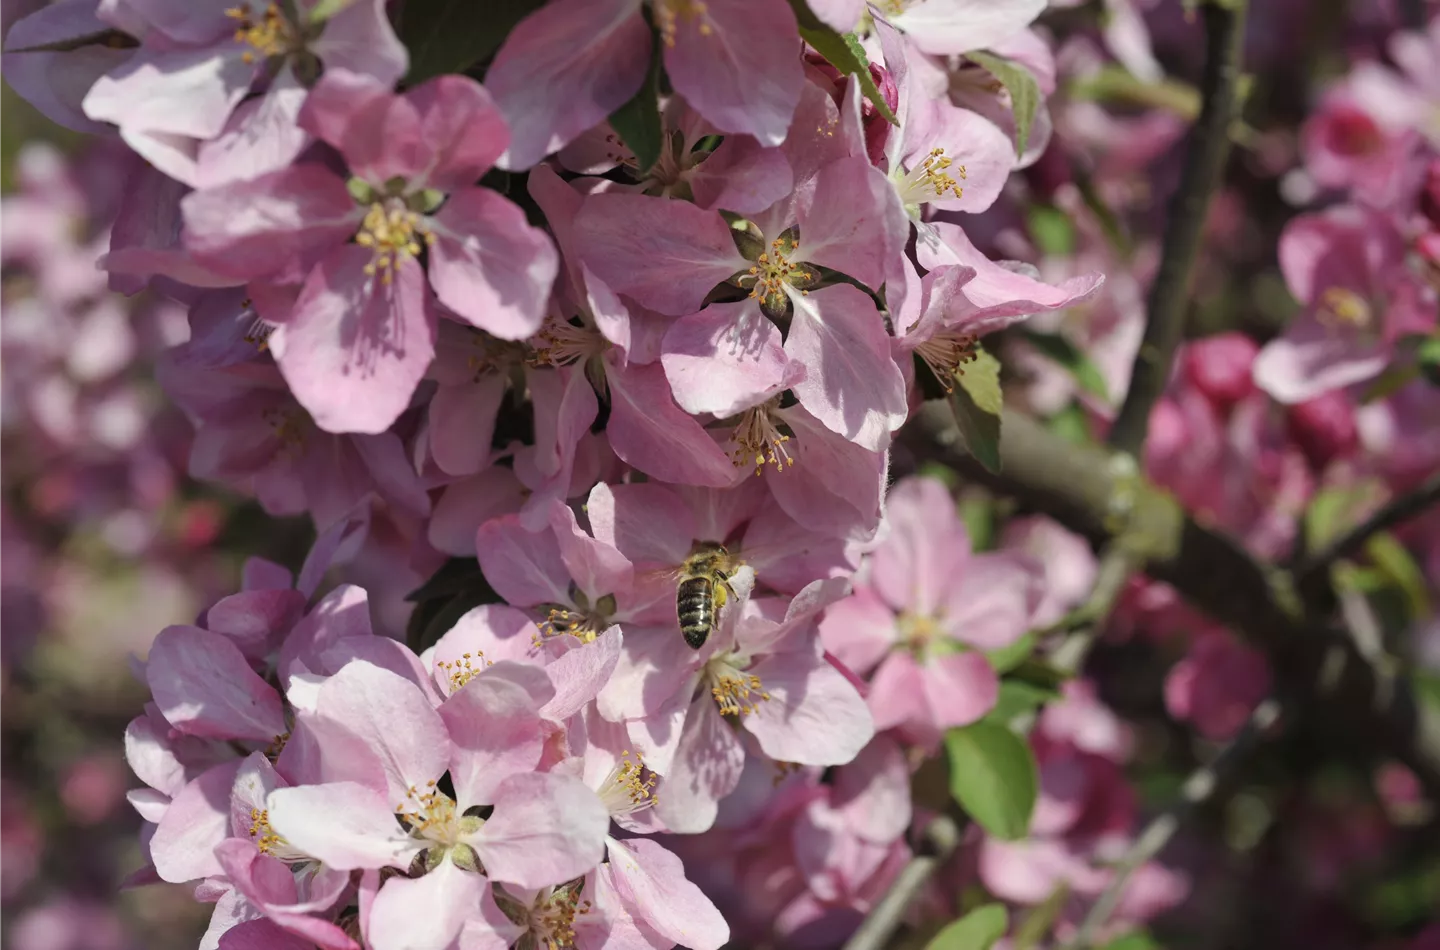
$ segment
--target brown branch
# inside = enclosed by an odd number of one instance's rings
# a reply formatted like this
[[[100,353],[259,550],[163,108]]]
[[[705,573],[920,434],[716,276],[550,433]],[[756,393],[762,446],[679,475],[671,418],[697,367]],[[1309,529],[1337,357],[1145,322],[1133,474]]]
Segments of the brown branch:
[[[1110,446],[1136,456],[1145,442],[1151,410],[1167,385],[1174,354],[1182,336],[1191,279],[1211,198],[1218,186],[1230,151],[1230,127],[1239,114],[1239,87],[1245,17],[1245,0],[1214,0],[1203,7],[1207,53],[1200,89],[1202,100],[1201,113],[1190,135],[1188,156],[1177,191],[1169,207],[1169,219],[1164,238],[1161,261],[1149,293],[1145,334],[1135,360],[1129,390],[1109,435]]]

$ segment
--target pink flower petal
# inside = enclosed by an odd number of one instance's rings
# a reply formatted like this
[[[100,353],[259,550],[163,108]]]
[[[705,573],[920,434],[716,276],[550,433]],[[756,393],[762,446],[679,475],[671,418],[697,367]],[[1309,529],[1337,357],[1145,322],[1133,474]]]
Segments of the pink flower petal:
[[[476,913],[480,901],[488,888],[488,883],[482,874],[458,868],[450,859],[418,878],[393,877],[382,885],[371,909],[366,940],[371,950],[444,950],[453,945],[467,919]]]
[[[242,763],[238,760],[212,767],[185,786],[169,805],[149,842],[150,857],[160,877],[167,882],[180,883],[223,873],[213,849],[230,833],[230,791]]]
[[[911,227],[897,194],[885,175],[862,158],[845,158],[823,167],[815,177],[797,187],[795,198],[801,241],[798,258],[838,270],[877,290],[885,280],[888,263],[902,254]]]
[[[1283,335],[1267,343],[1256,356],[1252,368],[1255,384],[1274,399],[1288,405],[1304,402],[1328,392],[1373,378],[1384,370],[1390,359],[1389,347],[1366,341],[1361,333],[1323,324],[1312,309],[1307,309],[1288,326]]]
[[[678,566],[688,555],[695,539],[701,536],[690,506],[671,486],[648,482],[611,485],[597,484],[588,498],[587,511],[595,538],[621,550],[636,566]]]
[[[540,761],[544,739],[539,707],[553,697],[555,691],[543,669],[504,661],[479,672],[444,702],[439,711],[451,738],[453,749],[449,770],[460,809],[492,802],[498,785],[510,776],[534,771]]]
[[[904,380],[891,355],[889,338],[873,301],[863,292],[849,285],[833,285],[805,296],[791,295],[795,315],[784,347],[787,355],[806,366],[807,376],[792,386],[802,405],[829,429],[864,447],[878,452],[888,445],[890,433],[902,426],[909,413]]]
[[[429,166],[433,157],[416,105],[405,97],[393,95],[388,86],[371,77],[339,69],[327,69],[317,84],[312,88],[298,119],[300,126],[340,151],[353,175],[379,189],[394,177],[409,181],[418,178]]]
[[[733,484],[739,474],[728,456],[697,421],[674,404],[662,365],[651,364],[641,366],[631,365],[618,372],[613,367],[608,375],[612,405],[607,431],[616,455],[629,464],[662,481],[684,484],[723,487]]]
[[[668,829],[679,834],[701,833],[713,826],[718,812],[718,802],[736,788],[744,767],[745,753],[736,732],[719,712],[716,702],[706,691],[691,704],[674,758],[665,772],[655,811]]]
[[[921,672],[925,697],[930,709],[930,723],[942,729],[970,724],[981,718],[993,708],[998,697],[999,678],[983,654],[972,652],[946,655],[933,659],[922,667]]]
[[[631,912],[669,940],[692,950],[716,950],[729,941],[730,931],[723,917],[706,895],[686,877],[682,861],[658,843],[644,838],[634,838],[624,841],[609,839],[608,850],[611,877],[622,900],[631,907]]]
[[[666,72],[676,90],[699,113],[723,132],[750,134],[767,146],[782,143],[796,108],[804,82],[795,15],[783,0],[709,0],[694,13],[674,12],[673,43],[667,43],[664,52]]]
[[[355,0],[346,4],[327,20],[319,36],[308,43],[308,49],[321,60],[327,71],[343,70],[369,76],[387,87],[402,79],[408,68],[408,52],[391,25],[385,0]]]
[[[566,603],[569,599],[570,576],[554,533],[549,529],[531,533],[521,525],[518,516],[508,515],[483,524],[477,532],[476,543],[480,566],[488,582],[508,603],[521,607],[529,607],[544,603]]]
[[[876,730],[883,730],[909,723],[923,723],[929,719],[929,711],[922,670],[912,657],[905,652],[891,652],[877,669],[871,680],[867,703],[872,713]]]
[[[411,858],[424,844],[405,833],[395,817],[395,806],[400,802],[391,802],[378,791],[352,783],[340,782],[278,789],[271,793],[268,802],[268,819],[273,829],[293,847],[338,870],[407,866]]]
[[[545,718],[558,722],[564,722],[595,700],[599,692],[608,683],[619,660],[623,639],[620,626],[613,626],[592,641],[570,650],[549,664],[545,670],[554,686],[555,694],[539,711]]]
[[[604,193],[589,195],[574,222],[575,244],[586,265],[612,289],[664,314],[678,316],[698,311],[710,291],[718,284],[751,265],[736,249],[729,227],[719,213],[707,211],[683,201],[633,194]]]
[[[295,396],[326,432],[384,433],[407,406],[434,353],[437,330],[435,313],[425,288],[423,271],[417,261],[404,257],[396,268],[392,283],[364,273],[372,254],[358,245],[347,245],[331,253],[312,272],[297,302],[293,320],[273,333],[269,341],[282,371]]]
[[[591,871],[602,859],[610,815],[594,792],[577,779],[557,774],[531,773],[511,776],[496,789],[493,814],[472,842],[492,880],[528,887],[541,887],[563,882]]]
[[[864,699],[843,675],[813,652],[780,653],[760,660],[749,671],[759,677],[770,699],[757,705],[754,712],[742,717],[741,724],[758,740],[763,751],[773,759],[807,765],[836,765],[850,762],[873,737],[873,721]]]
[[[932,616],[940,608],[943,597],[967,571],[970,560],[970,545],[965,525],[960,519],[955,501],[943,483],[934,478],[908,478],[896,483],[887,497],[887,523],[891,532],[873,554],[870,583],[894,610]]]
[[[134,54],[132,49],[114,49],[98,43],[67,51],[19,51],[104,32],[110,25],[96,17],[96,4],[91,0],[61,0],[37,9],[12,23],[4,39],[5,55],[0,59],[5,79],[16,92],[49,119],[66,128],[82,133],[103,134],[110,132],[108,124],[87,118],[80,107],[85,95],[101,77],[113,71]]]
[[[904,32],[921,52],[939,55],[956,54],[987,47],[1002,41],[1024,29],[1046,6],[1045,0],[1013,0],[1003,3],[994,3],[989,0],[925,0],[909,7],[891,18],[891,22]]]
[[[775,148],[765,148],[748,136],[730,135],[725,138],[712,154],[691,171],[689,180],[697,206],[707,209],[724,210],[747,214],[763,211],[790,194],[794,184],[793,174],[783,152]]]
[[[665,336],[662,364],[678,405],[688,413],[727,416],[759,403],[785,388],[792,377],[778,327],[763,317],[755,301],[748,300],[731,303],[718,303],[674,322]]]
[[[498,164],[514,171],[530,167],[598,123],[633,96],[642,83],[648,66],[651,33],[639,10],[641,0],[564,0],[543,6],[522,20],[510,33],[486,73],[486,85],[512,129],[509,148]]]
[[[171,626],[162,631],[153,642],[147,663],[147,679],[157,704],[173,727],[187,734],[212,738],[269,741],[286,731],[281,699],[272,687],[254,673],[238,647],[223,635],[193,627]]]
[[[469,188],[452,194],[431,221],[436,239],[430,250],[430,280],[440,301],[468,322],[503,339],[517,340],[532,336],[540,327],[558,268],[558,257],[553,245],[544,232],[528,224],[519,206],[489,189]]]

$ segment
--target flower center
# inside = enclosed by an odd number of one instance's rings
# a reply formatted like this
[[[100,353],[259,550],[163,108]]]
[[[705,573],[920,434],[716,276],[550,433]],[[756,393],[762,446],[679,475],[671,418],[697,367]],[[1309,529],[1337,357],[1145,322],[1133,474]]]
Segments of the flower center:
[[[250,46],[241,56],[245,63],[252,63],[261,58],[283,55],[294,48],[296,33],[275,2],[268,4],[258,18],[252,16],[250,3],[243,3],[225,11],[226,16],[236,21],[235,41]]]
[[[771,412],[778,407],[779,396],[742,412],[731,435],[731,441],[735,447],[730,453],[734,466],[739,467],[754,463],[756,476],[761,475],[766,464],[773,464],[779,472],[794,464],[794,458],[790,456],[784,445],[791,438],[780,431],[779,422]]]
[[[431,780],[422,791],[413,786],[407,790],[407,800],[396,806],[396,810],[410,829],[413,836],[448,846],[456,844],[460,838],[459,817],[455,801],[436,788],[436,782]]]
[[[268,349],[268,340],[276,327],[261,319],[253,308],[253,301],[247,297],[241,301],[241,316],[250,315],[252,320],[243,337],[244,341],[255,346],[259,352],[263,352]]]
[[[579,589],[572,589],[573,605],[557,604],[541,604],[538,609],[546,611],[546,618],[538,624],[543,637],[570,635],[586,643],[595,641],[596,637],[611,625],[611,619],[618,608],[613,594],[608,594],[598,599],[592,607],[586,594]]]
[[[930,368],[947,393],[953,391],[955,376],[963,371],[963,365],[976,359],[977,338],[973,335],[950,330],[942,330],[930,339],[918,345],[915,351]]]
[[[949,170],[953,167],[961,180],[967,178],[964,165],[956,165],[946,156],[943,148],[938,147],[931,150],[919,164],[900,177],[897,185],[903,204],[909,207],[949,197],[960,199],[963,195],[963,189]]]
[[[423,216],[405,206],[403,202],[393,199],[382,202],[378,201],[372,203],[355,237],[356,243],[372,250],[372,260],[363,270],[368,275],[380,274],[383,283],[391,283],[394,272],[404,259],[418,257],[423,249],[422,241],[426,244],[433,243],[435,239],[425,223]]]
[[[446,661],[438,661],[437,666],[448,681],[451,693],[455,693],[486,668],[495,664],[485,659],[483,652],[472,653],[463,653],[460,660],[454,662]]]
[[[643,757],[637,754],[631,760],[631,751],[622,752],[622,758],[601,783],[597,793],[612,816],[629,814],[643,810],[655,804],[657,799],[653,790],[657,780],[656,776],[644,766]]]
[[[1361,296],[1353,291],[1340,287],[1329,287],[1321,295],[1318,316],[1323,325],[1338,329],[1366,330],[1372,328],[1374,320],[1374,313],[1369,303]]]
[[[749,296],[759,302],[762,312],[771,319],[780,319],[788,313],[790,304],[785,288],[794,288],[804,294],[820,280],[820,271],[798,259],[799,235],[795,228],[790,228],[769,243],[768,248],[753,234],[741,232],[743,237],[737,239],[745,256],[753,261],[753,265],[729,278],[732,284],[749,291]]]
[[[738,716],[755,712],[760,702],[770,700],[770,694],[764,690],[762,680],[758,676],[738,670],[733,656],[712,659],[707,665],[706,671],[712,695],[717,703],[721,714]]]
[[[305,423],[304,416],[298,408],[290,407],[272,407],[262,410],[262,418],[273,430],[277,439],[282,443],[282,448],[292,450],[299,449],[305,442]]]
[[[599,331],[590,327],[555,318],[549,318],[534,339],[535,352],[532,361],[538,366],[559,366],[585,362],[603,353],[610,344]]]
[[[250,812],[251,826],[248,834],[261,853],[275,858],[289,864],[294,864],[311,861],[310,856],[296,849],[283,837],[274,831],[269,821],[267,809],[252,808]]]
[[[901,640],[905,645],[915,648],[923,648],[946,635],[937,617],[910,613],[903,613],[896,621]]]
[[[591,901],[580,899],[581,883],[554,888],[547,894],[543,891],[538,895],[530,916],[531,931],[538,944],[549,950],[566,950],[575,946],[575,923],[578,916],[588,914],[591,909]]]
[[[667,46],[675,46],[677,30],[681,24],[698,20],[697,29],[702,36],[709,36],[714,31],[709,19],[706,3],[701,0],[655,0],[652,6],[655,21],[664,42]]]

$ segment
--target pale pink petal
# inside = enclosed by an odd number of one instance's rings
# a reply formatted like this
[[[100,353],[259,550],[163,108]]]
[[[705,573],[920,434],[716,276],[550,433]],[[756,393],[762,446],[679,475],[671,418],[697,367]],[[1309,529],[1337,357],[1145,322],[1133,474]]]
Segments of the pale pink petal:
[[[666,705],[678,705],[670,701],[677,693],[682,694],[678,703],[682,708],[690,702],[689,690],[695,686],[693,679],[700,663],[696,652],[687,645],[677,629],[632,628],[626,634],[614,672],[598,697],[598,709],[602,716],[612,721],[646,718]]]
[[[381,433],[405,410],[433,355],[437,330],[436,316],[425,287],[423,271],[416,260],[403,258],[389,283],[364,272],[372,256],[367,249],[350,244],[331,253],[315,268],[300,295],[292,321],[276,330],[269,343],[294,394],[322,429],[333,432]]]
[[[545,669],[556,694],[540,709],[541,715],[553,721],[564,722],[594,700],[609,681],[619,661],[623,640],[620,626],[612,626],[594,640],[572,649],[550,663]]]
[[[299,164],[255,178],[191,193],[181,203],[185,224],[185,245],[198,261],[218,272],[240,278],[275,276],[281,279],[304,276],[308,268],[355,233],[362,213],[344,187],[344,182],[330,169],[318,164]]]
[[[439,711],[454,745],[449,770],[460,809],[492,802],[498,785],[510,776],[534,771],[540,761],[544,739],[539,707],[553,697],[555,691],[543,669],[507,661],[483,669],[444,702]]]
[[[788,196],[793,188],[793,176],[789,163],[780,149],[764,147],[748,136],[730,135],[725,138],[712,154],[691,171],[689,180],[696,204],[704,209],[725,210],[745,214],[760,212]]]
[[[796,436],[785,446],[796,462],[782,471],[768,466],[764,477],[780,507],[798,523],[814,531],[845,537],[870,538],[879,525],[887,465],[885,454],[872,451],[834,433],[806,411],[802,405],[783,410],[783,417]]]
[[[902,425],[909,414],[904,380],[891,355],[889,338],[872,298],[850,285],[834,285],[804,296],[791,294],[795,312],[785,346],[786,355],[807,367],[807,376],[792,387],[803,406],[831,430],[868,449],[880,451],[888,444],[890,433]]]
[[[679,834],[699,833],[707,830],[715,823],[719,801],[733,790],[738,783],[744,767],[745,754],[736,732],[719,712],[716,702],[707,692],[691,703],[673,760],[666,771],[655,810],[668,829]]]
[[[788,4],[777,0],[708,0],[697,12],[672,14],[675,20],[673,42],[664,48],[666,72],[678,93],[702,116],[722,131],[749,134],[768,146],[782,143],[796,108],[804,82],[795,16]]]
[[[837,770],[831,798],[832,807],[844,817],[846,826],[856,834],[880,845],[897,840],[909,826],[912,815],[910,772],[903,749],[895,740],[883,735],[874,738],[853,761]]]
[[[328,71],[345,70],[366,75],[388,87],[402,78],[408,69],[408,53],[391,26],[385,0],[353,0],[328,19],[318,38],[310,41],[308,47],[322,62]]]
[[[488,189],[468,188],[451,195],[437,215],[430,219],[436,239],[430,250],[430,280],[440,301],[468,322],[503,339],[520,340],[539,330],[558,268],[558,256],[549,238],[540,230],[528,224],[523,211],[511,201]]]
[[[1047,0],[1008,0],[998,3],[991,0],[922,0],[892,17],[891,22],[904,31],[917,48],[926,53],[942,55],[963,53],[998,43],[1021,31],[1044,10]]]
[[[653,364],[615,369],[613,365],[608,375],[612,405],[607,431],[616,455],[629,464],[659,480],[682,484],[725,487],[737,481],[737,470],[725,452],[696,420],[675,405],[662,366]]]
[[[331,145],[343,154],[351,174],[380,189],[393,178],[410,181],[425,171],[432,157],[432,150],[426,141],[419,113],[413,103],[392,93],[389,87],[370,77],[338,69],[327,70],[311,90],[298,119],[300,126]]]
[[[431,545],[444,553],[459,557],[474,556],[476,530],[485,522],[497,517],[518,512],[524,502],[524,489],[510,468],[493,467],[447,486],[436,502],[428,526],[428,539]]]
[[[550,529],[530,533],[521,525],[518,516],[508,515],[483,524],[477,532],[476,543],[480,566],[489,584],[509,603],[519,607],[529,607],[544,603],[568,603],[570,577],[557,540]]]
[[[226,929],[218,939],[217,950],[313,950],[313,942],[286,931],[273,921],[261,918],[242,921]]]
[[[223,598],[206,612],[204,622],[207,629],[223,635],[236,645],[249,661],[262,661],[301,617],[306,601],[305,595],[296,590],[289,589],[288,572],[286,572],[285,589],[251,589]]]
[[[678,316],[698,311],[710,291],[718,284],[751,265],[737,250],[728,225],[718,212],[706,211],[684,201],[634,194],[602,193],[588,196],[574,222],[576,248],[586,264],[611,290],[634,298],[638,303],[668,315]]]
[[[999,680],[997,675],[983,654],[974,652],[945,655],[932,659],[922,667],[922,679],[926,700],[930,708],[934,725],[943,728],[967,725],[981,718],[993,708],[998,697]]]
[[[763,751],[773,759],[807,765],[836,765],[850,762],[874,735],[873,721],[864,699],[844,676],[813,652],[780,653],[760,660],[748,670],[759,678],[770,700],[757,704],[754,712],[742,717],[741,724],[758,740]]]
[[[171,626],[155,637],[147,662],[147,678],[156,702],[169,722],[178,730],[192,735],[215,738],[269,741],[286,731],[281,699],[274,689],[253,671],[238,647],[222,635],[194,627]]]
[[[1026,633],[1039,605],[1043,590],[1043,569],[1031,556],[1017,552],[998,552],[973,556],[965,564],[963,572],[945,591],[940,611],[946,631],[956,639],[982,650],[992,650],[1011,645]]]
[[[959,181],[962,191],[961,198],[939,198],[928,203],[939,209],[977,213],[988,209],[998,197],[1017,161],[1012,138],[986,118],[968,109],[956,108],[943,101],[931,103],[919,149],[906,157],[905,168],[912,170],[933,147],[943,147],[947,158],[965,170],[965,177]]]
[[[909,221],[895,191],[883,173],[861,158],[846,158],[832,163],[797,188],[795,202],[801,240],[796,257],[841,271],[875,290],[884,283],[889,262],[901,255],[910,230]]]
[[[1323,324],[1313,309],[1307,309],[1290,324],[1283,335],[1267,343],[1256,356],[1252,368],[1255,384],[1274,399],[1288,405],[1304,402],[1328,392],[1373,378],[1385,369],[1390,359],[1389,346],[1365,340],[1361,333]]]
[[[485,373],[471,383],[439,387],[429,405],[431,452],[437,465],[449,475],[472,475],[484,468],[492,453],[491,443],[496,419],[507,385],[506,379],[498,374]]]
[[[577,779],[557,774],[530,773],[510,777],[495,790],[494,812],[472,843],[492,880],[538,888],[568,881],[593,869],[603,859],[605,835],[610,821],[608,812],[594,792]]]
[[[624,841],[610,839],[608,849],[611,877],[621,897],[631,908],[631,912],[674,943],[695,950],[717,950],[729,940],[730,930],[723,917],[706,895],[687,878],[681,860],[662,846],[645,838],[634,838]]]
[[[405,92],[405,99],[419,111],[423,138],[431,153],[427,169],[413,184],[436,188],[445,192],[457,192],[471,186],[490,169],[509,141],[509,130],[484,86],[466,76],[441,75]]]
[[[223,870],[214,855],[214,847],[230,834],[230,791],[242,763],[238,760],[213,767],[185,786],[173,800],[158,824],[149,844],[150,857],[160,877],[165,881],[179,883],[220,874]]]
[[[717,303],[674,322],[665,336],[662,363],[677,404],[688,413],[728,416],[757,404],[785,388],[795,374],[791,372],[778,328],[762,316],[755,300],[745,300],[732,303]]]
[[[820,21],[842,33],[853,31],[859,22],[865,7],[865,0],[807,0],[807,5]]]
[[[167,802],[183,788],[187,780],[186,769],[164,734],[169,731],[167,723],[143,715],[132,719],[125,730],[124,747],[126,762],[139,779],[162,794]]]
[[[512,138],[508,150],[498,163],[505,169],[516,170],[530,167],[599,122],[631,98],[640,87],[647,69],[652,35],[639,10],[641,0],[562,0],[542,7],[522,20],[510,33],[486,73],[486,85],[510,125]]]
[[[454,676],[468,667],[478,671],[488,662],[514,661],[520,663],[537,663],[538,652],[534,644],[540,637],[540,631],[533,622],[520,611],[503,604],[483,604],[465,613],[438,642],[429,658],[432,664],[434,676],[444,695],[455,691]]]
[[[963,577],[970,559],[970,544],[964,523],[960,519],[955,501],[943,483],[934,478],[908,478],[896,483],[887,497],[887,524],[890,532],[872,556],[870,584],[894,609],[932,617],[941,605],[943,596]]]
[[[287,168],[312,142],[310,135],[297,125],[297,118],[308,92],[297,80],[288,66],[277,75],[263,95],[241,103],[232,114],[223,132],[215,138],[201,143],[196,152],[195,188],[207,189]]]
[[[398,674],[361,660],[347,665],[322,685],[316,705],[318,716],[338,724],[361,741],[376,756],[382,768],[390,794],[396,803],[404,801],[410,789],[422,789],[444,772],[450,760],[451,746],[443,721],[417,685]]]
[[[922,670],[910,655],[899,651],[890,653],[880,665],[871,680],[867,701],[877,730],[882,730],[913,722],[925,722],[929,713]]]
[[[395,816],[397,802],[390,802],[381,792],[353,783],[342,782],[277,789],[268,798],[268,819],[272,828],[294,848],[338,870],[390,867],[405,867],[414,853],[424,845],[404,832]]]
[[[637,566],[678,566],[688,555],[694,540],[701,536],[690,507],[671,486],[648,482],[611,485],[597,484],[588,498],[587,511],[594,536],[624,553]]]
[[[437,867],[418,878],[394,877],[383,884],[371,908],[366,939],[371,950],[446,950],[458,936],[466,920],[474,914],[487,886],[485,878],[477,872],[460,869],[447,858]]]

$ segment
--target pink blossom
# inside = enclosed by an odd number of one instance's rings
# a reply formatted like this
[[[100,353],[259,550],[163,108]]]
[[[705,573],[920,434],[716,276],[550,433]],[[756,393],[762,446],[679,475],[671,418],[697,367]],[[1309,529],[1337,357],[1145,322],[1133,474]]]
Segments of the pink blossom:
[[[434,354],[438,300],[458,316],[504,339],[520,339],[538,330],[557,265],[553,247],[512,202],[472,183],[491,166],[506,141],[504,124],[482,86],[461,77],[440,77],[397,97],[371,79],[334,69],[314,88],[298,118],[300,125],[339,151],[350,166],[352,185],[321,163],[301,163],[251,180],[196,192],[185,199],[186,245],[197,260],[240,278],[302,283],[292,305],[272,296],[260,315],[277,327],[269,340],[287,384],[328,431],[381,432],[404,410]],[[418,257],[428,247],[428,285]]]
[[[879,729],[902,726],[922,744],[934,743],[943,729],[973,722],[990,710],[998,696],[998,676],[982,651],[1004,648],[1025,634],[1040,603],[1042,569],[1027,556],[1016,553],[974,554],[948,491],[935,479],[913,478],[900,481],[891,492],[885,518],[889,531],[860,573],[853,596],[829,608],[820,630],[826,647],[856,673],[873,673],[867,700]]]
[[[1263,656],[1224,634],[1218,633],[1200,637],[1192,646],[1188,655],[1173,667],[1165,682],[1165,700],[1168,711],[1176,719],[1193,722],[1201,734],[1213,740],[1229,739],[1242,728],[1254,708],[1270,691],[1270,672]]]
[[[638,0],[562,0],[531,13],[511,31],[485,78],[515,135],[500,163],[503,168],[523,170],[576,138],[633,97],[645,77],[651,38]],[[778,0],[711,0],[704,7],[658,3],[653,14],[662,35],[664,65],[675,90],[720,131],[749,134],[770,146],[783,140],[803,84],[796,21],[788,5]]]

